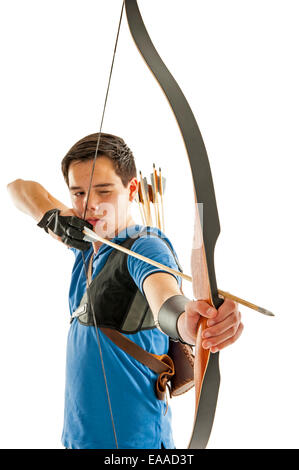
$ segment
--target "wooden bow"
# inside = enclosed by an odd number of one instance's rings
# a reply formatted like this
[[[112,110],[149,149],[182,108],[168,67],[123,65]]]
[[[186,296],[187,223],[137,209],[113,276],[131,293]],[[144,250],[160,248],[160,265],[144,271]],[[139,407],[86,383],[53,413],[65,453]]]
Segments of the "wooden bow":
[[[191,259],[192,275],[194,298],[206,301],[218,309],[223,302],[223,298],[219,298],[214,265],[214,250],[220,231],[220,227],[212,177],[208,157],[200,131],[191,109],[179,86],[165,65],[154,46],[146,29],[138,7],[137,0],[124,0],[122,10],[125,6],[128,23],[132,36],[139,51],[160,86],[166,97],[177,121],[185,145],[193,179],[196,208],[194,231],[194,240]],[[219,352],[211,354],[209,350],[203,349],[201,345],[202,330],[206,328],[206,320],[202,320],[198,330],[195,351],[195,366],[194,370],[196,393],[196,402],[193,429],[189,445],[189,449],[202,449],[206,447],[212,428],[215,413],[220,381],[219,360]],[[112,408],[109,400],[111,416],[113,422]],[[97,336],[100,352],[102,357],[100,342]],[[104,115],[107,98],[106,94],[103,116]],[[98,143],[102,134],[100,129]],[[103,371],[105,376],[104,364],[102,360]],[[102,242],[110,244],[106,240]],[[96,150],[95,159],[98,155]],[[115,432],[116,447],[117,441]],[[109,399],[108,386],[107,393]],[[89,196],[88,190],[87,202]],[[94,316],[95,327],[96,321]],[[109,84],[111,76],[110,72]]]

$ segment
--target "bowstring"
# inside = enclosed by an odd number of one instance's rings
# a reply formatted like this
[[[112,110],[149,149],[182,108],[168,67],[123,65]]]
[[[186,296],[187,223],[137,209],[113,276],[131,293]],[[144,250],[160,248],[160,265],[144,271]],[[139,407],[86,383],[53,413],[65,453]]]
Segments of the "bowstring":
[[[100,359],[104,380],[110,415],[116,447],[118,450],[118,443],[115,424],[112,408],[106,372],[104,362],[102,349],[97,324],[93,303],[92,304],[90,293],[90,285],[88,277],[88,270],[87,265],[83,251],[81,253],[83,262],[86,280],[86,290],[88,303],[90,306],[92,313],[93,321],[96,334],[96,339],[99,351]],[[116,37],[114,49],[107,87],[101,119],[100,126],[92,168],[89,184],[86,200],[83,218],[85,221],[91,189],[99,147],[102,134],[102,129],[110,87],[112,75],[118,43],[124,8],[125,1],[123,1],[121,11]]]

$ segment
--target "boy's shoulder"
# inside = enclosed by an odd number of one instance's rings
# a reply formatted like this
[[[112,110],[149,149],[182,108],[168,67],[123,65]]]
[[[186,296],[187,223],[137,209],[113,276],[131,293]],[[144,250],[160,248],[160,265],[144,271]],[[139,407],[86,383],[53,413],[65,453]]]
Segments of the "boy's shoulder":
[[[166,234],[156,227],[146,226],[142,227],[141,225],[138,235],[133,242],[130,248],[134,251],[143,247],[146,248],[156,248],[161,247],[162,249],[166,246],[170,251],[174,251],[174,248],[170,240],[166,235]]]

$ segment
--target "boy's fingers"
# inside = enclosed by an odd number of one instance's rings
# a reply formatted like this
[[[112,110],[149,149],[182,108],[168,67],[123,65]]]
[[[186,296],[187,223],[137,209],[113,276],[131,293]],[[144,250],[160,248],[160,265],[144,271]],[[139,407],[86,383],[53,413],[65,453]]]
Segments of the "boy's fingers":
[[[188,313],[193,314],[197,313],[206,318],[215,318],[217,315],[217,309],[216,309],[210,305],[205,301],[201,300],[195,300],[197,301],[192,301],[187,304],[187,307]]]

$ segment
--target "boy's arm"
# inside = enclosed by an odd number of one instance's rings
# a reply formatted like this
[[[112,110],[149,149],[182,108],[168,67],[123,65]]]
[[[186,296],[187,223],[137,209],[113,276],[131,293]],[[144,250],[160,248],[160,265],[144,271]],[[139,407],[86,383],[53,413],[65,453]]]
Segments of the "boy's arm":
[[[31,216],[38,222],[40,221],[46,212],[52,209],[59,209],[64,212],[70,212],[64,215],[75,215],[73,210],[69,208],[52,196],[43,186],[36,182],[26,180],[18,179],[7,185],[7,188],[14,204],[19,210]]]
[[[177,323],[177,328],[179,335],[183,341],[189,344],[195,344],[196,340],[198,326],[201,316],[208,318],[208,326],[202,333],[204,339],[202,346],[212,352],[216,352],[233,343],[238,339],[243,330],[243,326],[240,313],[238,309],[238,304],[230,300],[225,299],[221,307],[217,310],[204,301],[200,300],[187,302],[185,306],[185,310],[179,317]],[[143,284],[143,289],[146,297],[154,316],[155,321],[158,322],[158,314],[163,304],[170,298],[177,295],[182,295],[176,279],[171,275],[167,273],[153,273],[146,278]]]
[[[8,191],[15,205],[18,209],[34,218],[38,223],[39,227],[44,228],[52,237],[68,246],[81,250],[87,250],[90,246],[90,242],[85,242],[83,230],[86,225],[92,230],[92,225],[76,216],[75,210],[69,208],[52,196],[43,186],[36,182],[18,179],[7,185]]]

